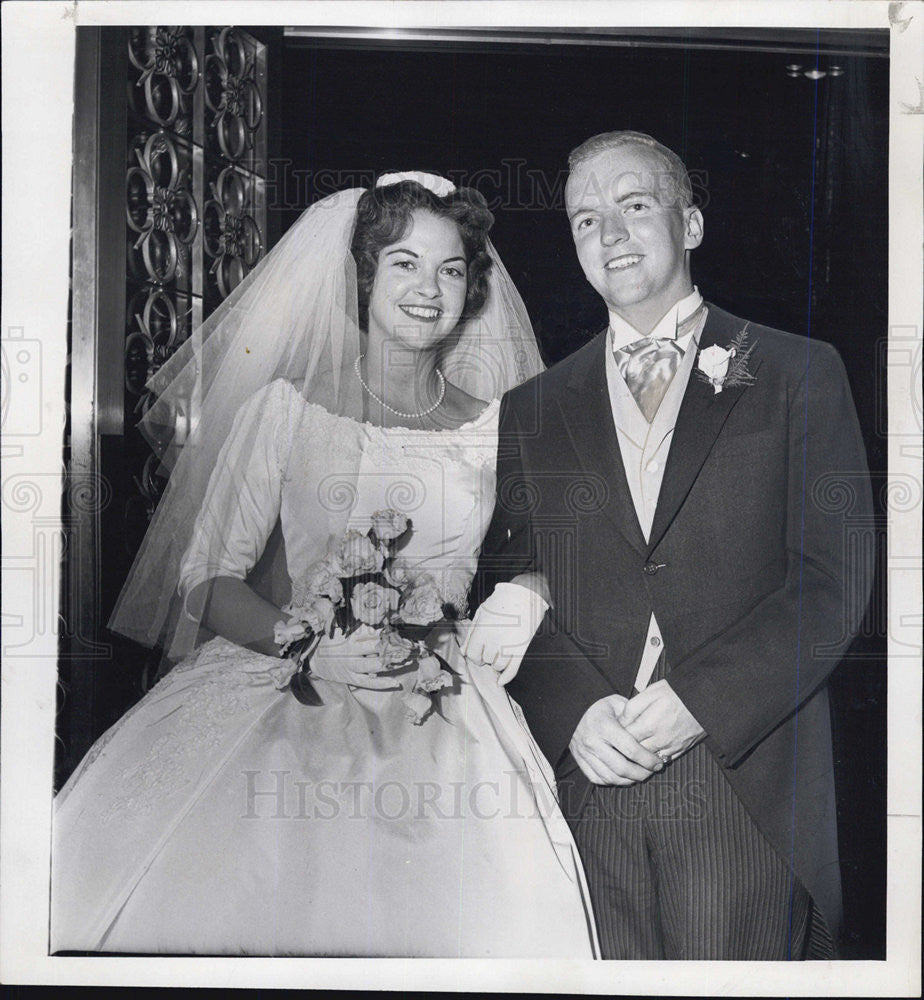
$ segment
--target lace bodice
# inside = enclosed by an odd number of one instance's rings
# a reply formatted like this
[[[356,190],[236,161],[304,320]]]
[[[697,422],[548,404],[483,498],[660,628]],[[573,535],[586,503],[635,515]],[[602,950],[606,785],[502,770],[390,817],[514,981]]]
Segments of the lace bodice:
[[[279,379],[254,395],[239,411],[212,478],[182,565],[180,590],[185,596],[198,584],[216,575],[245,579],[261,555],[278,518],[281,522],[288,571],[294,590],[310,565],[325,553],[329,540],[352,527],[366,532],[375,511],[389,506],[407,513],[413,530],[398,554],[434,574],[446,599],[463,608],[494,502],[498,401],[494,401],[475,419],[453,430],[435,431],[379,427],[332,414],[316,404],[306,402],[290,383]]]

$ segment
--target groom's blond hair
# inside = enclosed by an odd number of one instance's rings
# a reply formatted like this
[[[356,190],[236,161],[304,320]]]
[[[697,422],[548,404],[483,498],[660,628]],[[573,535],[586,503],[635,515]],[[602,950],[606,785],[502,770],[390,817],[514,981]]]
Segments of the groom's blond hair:
[[[650,151],[664,165],[664,176],[669,179],[671,188],[681,208],[693,207],[692,186],[686,166],[678,155],[649,135],[637,131],[623,130],[601,133],[590,138],[578,146],[570,153],[568,161],[569,171],[573,172],[578,165],[602,152],[630,145],[640,146]]]

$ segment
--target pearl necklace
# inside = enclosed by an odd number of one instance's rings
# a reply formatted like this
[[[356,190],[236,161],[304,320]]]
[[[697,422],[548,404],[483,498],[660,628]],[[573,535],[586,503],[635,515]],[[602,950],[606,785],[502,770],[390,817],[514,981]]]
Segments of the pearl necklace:
[[[354,370],[361,385],[367,394],[389,412],[397,416],[408,419],[419,419],[431,413],[439,407],[444,400],[446,389],[446,379],[439,368],[434,368],[440,383],[439,395],[435,403],[423,411],[407,413],[393,408],[372,391],[363,378],[360,366],[365,354],[360,354],[354,364]]]

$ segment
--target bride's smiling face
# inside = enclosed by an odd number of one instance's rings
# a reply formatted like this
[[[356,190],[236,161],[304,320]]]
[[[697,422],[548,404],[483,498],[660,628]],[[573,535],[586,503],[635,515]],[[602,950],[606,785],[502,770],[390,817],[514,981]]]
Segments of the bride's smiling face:
[[[411,230],[400,240],[379,251],[377,267],[368,305],[368,331],[371,337],[397,340],[414,350],[428,350],[440,344],[456,326],[464,308],[467,290],[467,265],[464,247],[458,227],[453,220],[419,209],[411,212]]]

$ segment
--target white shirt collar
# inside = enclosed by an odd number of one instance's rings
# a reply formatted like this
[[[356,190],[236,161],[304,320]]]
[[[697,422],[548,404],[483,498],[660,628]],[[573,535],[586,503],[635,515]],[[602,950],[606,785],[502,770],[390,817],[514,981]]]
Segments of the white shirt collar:
[[[648,335],[653,338],[675,339],[678,321],[686,318],[698,309],[703,300],[695,285],[693,291],[687,296],[675,303],[664,315]],[[609,311],[612,350],[618,350],[644,337],[637,329],[613,311]],[[678,340],[678,345],[685,351],[695,331],[696,327]]]

